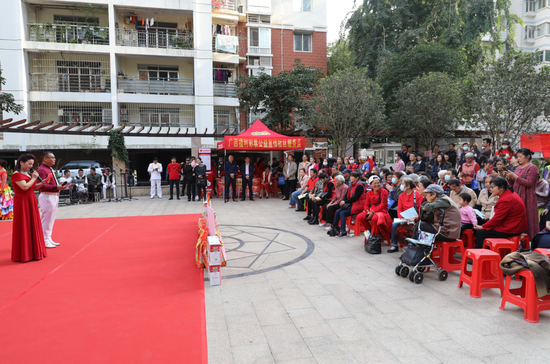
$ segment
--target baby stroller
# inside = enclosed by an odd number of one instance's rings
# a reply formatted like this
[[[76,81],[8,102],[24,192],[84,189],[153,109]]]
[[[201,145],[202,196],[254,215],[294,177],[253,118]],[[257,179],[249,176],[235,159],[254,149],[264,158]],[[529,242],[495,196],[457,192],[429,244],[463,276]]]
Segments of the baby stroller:
[[[432,258],[433,251],[436,246],[435,241],[435,237],[440,233],[441,227],[436,235],[418,230],[418,240],[408,238],[406,239],[409,243],[405,251],[400,258],[400,262],[395,269],[396,275],[406,278],[408,276],[410,281],[419,284],[421,284],[423,280],[423,273],[428,272],[432,266],[437,270],[439,281],[445,281],[449,275],[447,271],[439,268],[436,263]],[[441,216],[441,222],[440,227],[442,226],[444,215],[444,211]]]

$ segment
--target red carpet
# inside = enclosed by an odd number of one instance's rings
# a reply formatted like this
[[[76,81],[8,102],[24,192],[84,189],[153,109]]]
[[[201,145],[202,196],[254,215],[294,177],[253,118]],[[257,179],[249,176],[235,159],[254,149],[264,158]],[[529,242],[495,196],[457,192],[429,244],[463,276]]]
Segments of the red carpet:
[[[194,260],[198,214],[162,216],[57,220],[54,229],[53,240],[62,244],[57,249],[48,249],[48,257],[44,260],[25,263],[11,262],[11,222],[0,222],[0,364],[23,363],[207,363],[206,332],[203,271],[196,268]]]

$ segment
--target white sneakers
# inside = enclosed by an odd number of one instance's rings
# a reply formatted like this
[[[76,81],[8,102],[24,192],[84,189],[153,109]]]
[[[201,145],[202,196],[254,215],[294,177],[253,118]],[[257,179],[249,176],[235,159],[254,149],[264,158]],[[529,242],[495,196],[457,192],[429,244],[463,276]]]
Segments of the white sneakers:
[[[324,223],[319,223],[319,226],[322,227],[326,226],[327,225],[326,222],[322,222]]]
[[[46,248],[56,248],[56,245],[53,244],[49,242],[46,242],[45,245]]]
[[[333,229],[332,228],[331,226],[328,227],[327,228],[326,226],[325,231],[329,231]]]
[[[60,245],[60,243],[57,243],[51,240],[50,239],[50,243],[56,246]]]

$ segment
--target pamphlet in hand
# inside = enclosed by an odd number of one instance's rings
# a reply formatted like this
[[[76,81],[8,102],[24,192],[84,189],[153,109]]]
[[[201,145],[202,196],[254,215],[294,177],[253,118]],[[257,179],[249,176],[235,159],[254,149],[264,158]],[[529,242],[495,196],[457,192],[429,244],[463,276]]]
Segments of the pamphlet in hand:
[[[479,210],[478,209],[474,209],[474,211],[476,214],[477,215],[482,219],[484,220],[485,219],[485,215]]]
[[[368,230],[364,232],[364,234],[367,240],[371,237],[371,232]]]
[[[417,218],[418,216],[417,212],[413,207],[410,208],[404,211],[400,214],[402,218],[406,219],[411,218]]]
[[[307,196],[307,192],[305,193],[304,193],[298,196],[299,199],[302,199],[306,197]]]
[[[430,233],[419,230],[418,239],[406,238],[405,240],[411,243],[419,245],[427,246],[431,246],[434,242],[435,234]]]

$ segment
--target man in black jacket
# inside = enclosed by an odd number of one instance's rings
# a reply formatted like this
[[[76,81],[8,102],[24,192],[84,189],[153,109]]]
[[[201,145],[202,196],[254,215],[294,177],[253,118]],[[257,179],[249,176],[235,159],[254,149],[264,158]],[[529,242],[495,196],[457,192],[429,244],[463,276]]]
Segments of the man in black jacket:
[[[192,195],[192,200],[195,201],[196,192],[195,187],[196,180],[195,175],[194,168],[191,161],[190,163],[186,163],[185,168],[184,181],[184,185],[187,186],[187,193],[188,201],[191,201],[191,197]]]
[[[240,168],[242,176],[242,196],[241,201],[245,201],[247,193],[246,194],[247,185],[249,190],[249,200],[254,201],[253,197],[252,186],[253,179],[254,173],[254,164],[250,163],[250,159],[247,155],[245,158],[245,162]]]

